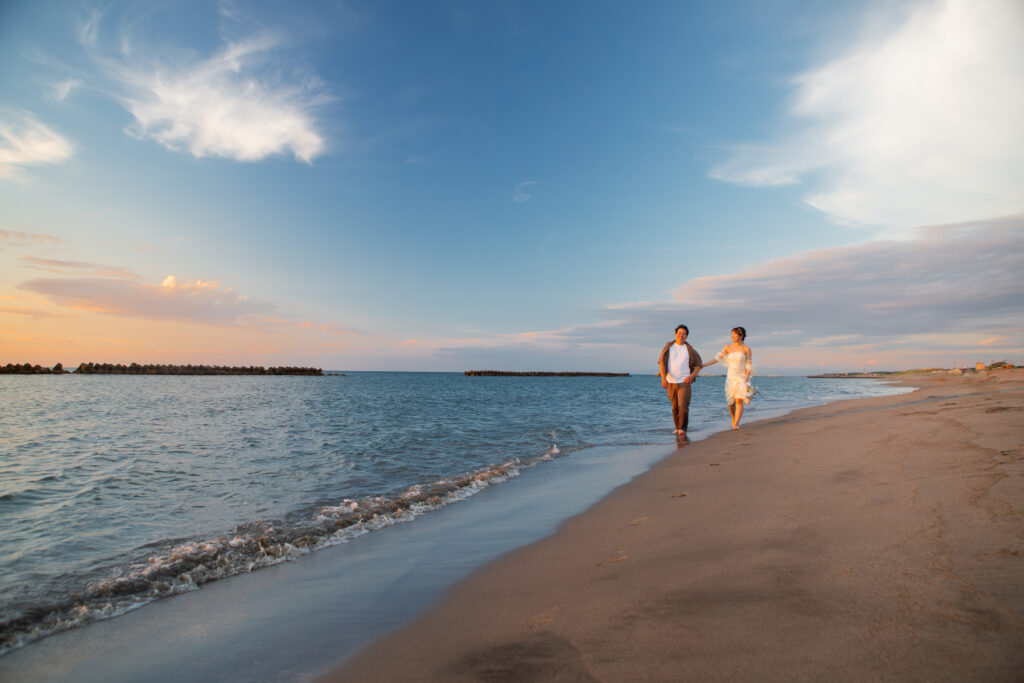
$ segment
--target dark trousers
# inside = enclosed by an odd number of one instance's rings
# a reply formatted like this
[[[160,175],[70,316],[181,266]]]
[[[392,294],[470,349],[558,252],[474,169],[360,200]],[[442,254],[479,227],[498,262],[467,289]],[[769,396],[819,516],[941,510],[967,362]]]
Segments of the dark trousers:
[[[686,430],[688,423],[688,411],[691,398],[691,384],[685,383],[672,383],[668,383],[667,392],[672,405],[672,409],[673,417],[676,429]]]

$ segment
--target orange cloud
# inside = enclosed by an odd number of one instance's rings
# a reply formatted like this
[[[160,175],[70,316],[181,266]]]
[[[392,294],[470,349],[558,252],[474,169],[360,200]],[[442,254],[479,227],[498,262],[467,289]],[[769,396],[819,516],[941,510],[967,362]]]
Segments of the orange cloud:
[[[83,262],[49,259],[41,259],[28,255],[23,255],[21,260],[27,267],[42,270],[49,272],[64,273],[71,271],[75,271],[91,269],[96,267],[95,265]]]
[[[229,289],[221,289],[218,281],[197,281],[181,283],[173,276],[168,276],[159,286],[122,279],[100,278],[35,279],[22,283],[19,288],[41,294],[58,306],[122,316],[162,320],[175,320],[217,325],[235,325],[253,322],[255,316],[274,309],[271,303],[253,301]]]
[[[0,313],[29,316],[34,318],[47,317],[55,317],[54,314],[36,309],[32,309],[25,307],[18,307],[0,306]]]
[[[30,244],[45,245],[54,245],[67,244],[66,240],[50,235],[17,231],[0,230],[0,241],[12,246],[25,246]]]
[[[105,266],[84,262],[53,259],[45,259],[24,255],[21,260],[25,267],[57,274],[82,274],[86,271],[91,271],[96,277],[105,278],[119,278],[141,280],[141,276],[124,268]]]
[[[388,345],[383,339],[332,323],[318,323],[314,320],[291,320],[273,315],[277,306],[273,302],[256,301],[212,280],[182,280],[170,275],[157,285],[124,278],[76,277],[37,279],[22,283],[18,288],[43,296],[42,305],[35,303],[36,296],[4,296],[0,312],[0,361],[53,364],[59,361],[70,367],[82,362],[199,363],[235,365],[310,365],[333,368],[325,358],[351,357],[356,350],[373,352]],[[60,262],[57,267],[76,268],[87,264]]]

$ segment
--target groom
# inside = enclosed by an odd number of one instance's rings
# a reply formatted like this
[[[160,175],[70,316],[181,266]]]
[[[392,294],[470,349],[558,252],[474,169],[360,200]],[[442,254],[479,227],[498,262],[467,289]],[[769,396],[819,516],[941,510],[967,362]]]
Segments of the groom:
[[[675,340],[667,343],[663,348],[659,357],[659,370],[662,386],[666,389],[671,402],[676,434],[685,436],[688,423],[688,412],[691,396],[691,385],[701,368],[702,362],[701,358],[694,348],[687,342],[688,330],[687,325],[679,324],[675,330]]]

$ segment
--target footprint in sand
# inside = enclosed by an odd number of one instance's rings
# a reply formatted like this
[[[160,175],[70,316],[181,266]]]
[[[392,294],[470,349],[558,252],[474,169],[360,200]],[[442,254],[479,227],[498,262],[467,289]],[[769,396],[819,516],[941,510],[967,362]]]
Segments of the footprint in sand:
[[[709,463],[709,466],[712,467],[717,467],[721,464],[719,463]]]
[[[1021,448],[1015,451],[1005,450],[998,453],[1006,460],[998,459],[995,461],[1001,464],[1006,464],[1020,462],[1024,457],[1021,452]]]
[[[686,497],[687,495],[684,491],[683,493],[675,494],[674,494],[670,497],[675,498],[679,498]]]
[[[637,526],[642,524],[650,518],[646,516],[645,517],[641,517],[634,520],[630,522],[631,527],[632,526]]]
[[[624,550],[618,550],[616,555],[612,557],[608,558],[598,565],[601,566],[608,565],[627,560],[628,556]]]
[[[552,623],[556,620],[558,608],[556,607],[552,607],[530,617],[527,623],[528,627],[532,629],[536,627]]]

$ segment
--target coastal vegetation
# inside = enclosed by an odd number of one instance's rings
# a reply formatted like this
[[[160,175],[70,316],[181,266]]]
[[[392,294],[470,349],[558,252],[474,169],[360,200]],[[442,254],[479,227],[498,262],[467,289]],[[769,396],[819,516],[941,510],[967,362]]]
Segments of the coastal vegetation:
[[[828,373],[806,376],[810,378],[872,378],[928,374],[959,374],[1008,369],[1018,368],[1023,366],[1016,366],[1005,361],[999,361],[985,365],[978,363],[975,368],[936,368],[928,367],[903,370],[885,370],[861,372]]]
[[[537,371],[523,372],[507,371],[485,370],[470,370],[463,373],[467,376],[518,376],[541,377],[580,377],[587,376],[610,377],[630,377],[629,373],[584,372],[551,372]]]
[[[132,363],[129,365],[91,362],[80,364],[72,373],[77,374],[159,375],[289,375],[322,376],[323,372],[321,368],[287,366],[283,367],[243,366],[236,367],[228,366],[193,365],[145,364]],[[52,369],[26,363],[18,365],[9,363],[0,368],[0,374],[72,374],[63,368],[62,363],[57,363]]]

